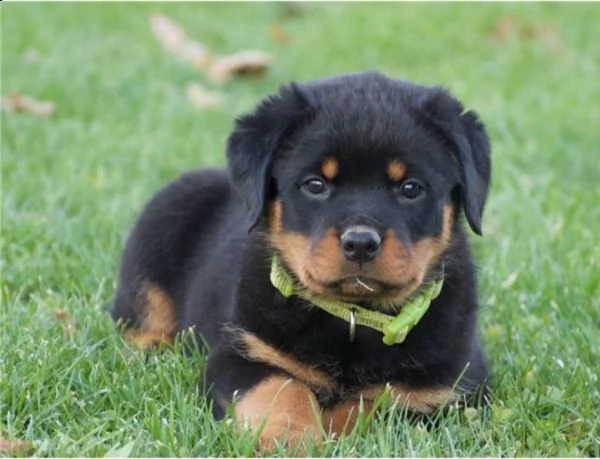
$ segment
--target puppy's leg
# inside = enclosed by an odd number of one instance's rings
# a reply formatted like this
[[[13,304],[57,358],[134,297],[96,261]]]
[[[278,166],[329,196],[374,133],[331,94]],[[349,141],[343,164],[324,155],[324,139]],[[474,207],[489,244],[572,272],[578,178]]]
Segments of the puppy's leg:
[[[462,391],[465,395],[465,401],[467,405],[477,407],[485,407],[489,405],[490,401],[490,390],[489,386],[490,380],[485,355],[478,339],[473,341],[469,364],[459,385]]]
[[[261,449],[267,451],[273,449],[276,441],[286,441],[289,447],[303,446],[310,440],[317,441],[321,439],[320,407],[313,392],[307,385],[275,368],[268,365],[247,360],[231,352],[218,350],[209,357],[206,376],[214,403],[215,417],[221,417],[227,405],[234,401],[234,414],[239,428],[247,428],[259,433],[259,444]]]
[[[318,440],[320,436],[319,409],[315,396],[305,384],[286,376],[273,375],[253,386],[236,404],[235,409],[236,418],[245,426],[253,430],[262,429],[260,436],[260,442],[261,448],[269,450],[275,446],[274,441],[286,439],[289,445],[294,446],[309,439]]]
[[[127,341],[131,344],[144,349],[151,347],[162,342],[170,343],[177,325],[173,300],[158,284],[146,281],[131,283],[122,283],[118,290],[112,313],[114,319],[125,327],[124,334]]]
[[[358,420],[361,410],[365,413],[365,415],[369,414],[373,408],[373,402],[369,400],[348,400],[338,404],[331,408],[324,411],[322,416],[324,429],[337,436],[346,435],[352,432]]]
[[[361,409],[367,415],[378,408],[378,401],[385,393],[389,394],[391,403],[395,403],[400,407],[406,407],[411,416],[428,416],[432,414],[441,406],[459,400],[460,395],[453,391],[451,387],[433,387],[411,388],[398,384],[365,387],[360,390],[350,399],[336,405],[323,413],[323,423],[325,430],[337,435],[346,435],[352,432],[358,420]]]

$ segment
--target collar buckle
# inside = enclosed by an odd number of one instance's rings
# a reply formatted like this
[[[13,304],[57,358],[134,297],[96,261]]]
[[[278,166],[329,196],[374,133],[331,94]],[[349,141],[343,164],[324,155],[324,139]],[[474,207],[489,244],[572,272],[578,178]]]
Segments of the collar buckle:
[[[356,326],[356,311],[354,310],[350,310],[349,331],[349,342],[353,342],[355,338]]]

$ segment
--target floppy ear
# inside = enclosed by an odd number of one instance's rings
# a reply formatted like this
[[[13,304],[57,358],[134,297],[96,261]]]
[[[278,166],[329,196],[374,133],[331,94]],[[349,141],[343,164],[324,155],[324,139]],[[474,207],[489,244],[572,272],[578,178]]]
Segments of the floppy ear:
[[[271,168],[277,151],[307,117],[309,106],[300,89],[294,84],[280,88],[278,95],[270,96],[263,100],[253,112],[237,119],[235,128],[227,141],[227,156],[231,182],[234,187],[247,206],[250,223],[249,231],[256,227],[262,219],[271,188]]]
[[[461,167],[461,194],[465,215],[470,226],[475,233],[482,235],[482,218],[491,178],[490,142],[483,125],[479,120],[475,112],[469,111],[459,117],[462,129],[455,129],[453,135],[456,146],[456,151]]]
[[[460,186],[462,203],[466,218],[472,230],[477,234],[482,235],[481,223],[491,177],[491,158],[490,143],[484,126],[480,121],[476,113],[472,111],[464,113],[462,104],[444,90],[438,88],[421,100],[419,105],[429,120],[434,122],[450,145],[459,163],[461,180]]]

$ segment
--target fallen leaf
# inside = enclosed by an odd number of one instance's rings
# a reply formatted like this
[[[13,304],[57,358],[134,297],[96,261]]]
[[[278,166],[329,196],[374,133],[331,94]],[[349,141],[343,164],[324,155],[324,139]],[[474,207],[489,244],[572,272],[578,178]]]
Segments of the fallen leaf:
[[[519,28],[518,34],[519,38],[524,42],[528,42],[533,40],[535,38],[536,34],[536,30],[533,26],[529,25],[526,25]]]
[[[181,26],[171,19],[164,15],[156,13],[150,16],[150,26],[152,31],[165,50],[179,57],[197,67],[203,69],[207,66],[210,60],[210,56],[206,47],[202,44],[187,37],[185,32]]]
[[[269,32],[270,36],[272,40],[281,45],[285,45],[289,43],[289,38],[284,29],[282,25],[277,23],[275,23],[270,25]]]
[[[498,42],[503,43],[507,41],[510,37],[516,33],[518,28],[516,17],[512,16],[504,16],[499,19],[494,25],[491,33],[493,38]]]
[[[199,108],[205,108],[219,106],[222,102],[222,97],[220,93],[216,91],[210,91],[208,90],[198,83],[189,83],[186,88],[186,97],[193,105]]]
[[[55,311],[55,315],[58,320],[63,323],[65,337],[70,338],[74,336],[76,329],[76,323],[73,317],[65,310],[61,308],[57,308]]]
[[[565,47],[563,42],[560,37],[559,29],[556,23],[546,23],[538,26],[535,30],[535,36],[538,41],[543,45],[552,50],[557,51],[562,51]]]
[[[34,449],[33,445],[31,442],[23,440],[11,440],[3,438],[0,438],[0,453],[4,455],[10,456],[14,456],[18,453],[23,454],[32,453]]]
[[[216,82],[221,83],[228,81],[234,76],[239,75],[256,75],[264,73],[271,63],[272,59],[270,55],[261,51],[253,50],[248,50],[215,59],[213,63],[208,67],[207,76],[212,80]]]
[[[40,116],[51,116],[55,110],[55,103],[48,101],[38,101],[29,96],[19,93],[14,93],[2,98],[1,104],[4,109],[18,113],[29,113]]]
[[[206,48],[201,43],[190,40],[186,40],[182,45],[179,50],[179,54],[181,58],[189,62],[198,69],[203,70],[207,67],[210,62],[210,56]]]
[[[304,6],[301,2],[286,1],[288,2],[277,2],[271,3],[278,9],[277,15],[282,19],[288,19],[300,16],[303,14]]]
[[[491,34],[494,39],[499,43],[504,43],[513,36],[518,38],[522,42],[537,42],[554,51],[560,51],[564,50],[564,44],[561,40],[557,24],[552,22],[535,25],[520,25],[516,17],[512,15],[501,17],[493,26]]]
[[[161,44],[167,51],[175,53],[186,39],[185,33],[179,25],[169,18],[160,14],[154,14],[150,16],[150,24],[152,31]]]

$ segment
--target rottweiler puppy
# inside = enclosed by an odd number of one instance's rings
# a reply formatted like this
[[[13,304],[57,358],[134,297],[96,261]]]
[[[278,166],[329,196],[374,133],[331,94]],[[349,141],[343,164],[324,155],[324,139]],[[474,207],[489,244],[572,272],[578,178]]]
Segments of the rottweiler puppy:
[[[240,425],[259,430],[262,447],[271,447],[276,440],[298,441],[309,436],[318,440],[323,428],[340,434],[351,430],[360,406],[367,410],[385,392],[410,412],[427,415],[450,403],[479,401],[487,393],[487,369],[477,330],[478,300],[475,269],[462,221],[464,216],[471,229],[479,235],[490,179],[491,165],[489,139],[479,118],[443,89],[388,78],[378,73],[360,73],[300,84],[290,84],[263,100],[253,112],[239,118],[227,144],[228,168],[186,173],[157,193],[143,211],[126,243],[112,315],[122,325],[129,340],[143,347],[172,339],[178,332],[192,328],[209,347],[208,362],[204,377],[216,418],[222,417],[230,403]]]

